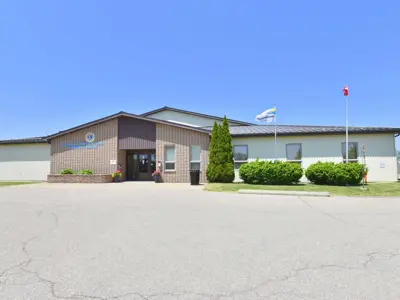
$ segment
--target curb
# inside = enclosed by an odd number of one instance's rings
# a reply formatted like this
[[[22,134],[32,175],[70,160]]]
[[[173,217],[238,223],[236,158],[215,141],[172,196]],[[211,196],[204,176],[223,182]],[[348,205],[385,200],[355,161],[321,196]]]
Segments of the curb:
[[[317,192],[297,191],[293,191],[273,190],[255,190],[245,189],[241,189],[237,192],[240,194],[244,194],[263,195],[276,195],[297,196],[304,196],[325,197],[330,197],[330,193],[328,192]]]

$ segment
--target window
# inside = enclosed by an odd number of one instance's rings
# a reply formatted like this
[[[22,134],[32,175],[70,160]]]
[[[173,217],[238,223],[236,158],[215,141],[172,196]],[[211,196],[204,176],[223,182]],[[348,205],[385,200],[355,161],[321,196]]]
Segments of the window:
[[[191,145],[190,148],[190,169],[195,170],[200,170],[201,160],[200,155],[201,151],[201,147],[196,145]]]
[[[175,169],[175,146],[165,146],[165,171],[174,171]]]
[[[248,146],[246,145],[236,145],[238,146],[233,146],[233,150],[235,166],[235,169],[239,169],[241,165],[247,163],[248,161]]]
[[[348,142],[348,157],[349,161],[358,161],[358,143],[356,142]],[[343,159],[345,162],[346,158],[346,143],[344,142],[342,142],[342,153]]]
[[[300,144],[286,144],[286,157],[287,161],[292,162],[301,163],[302,159],[302,145]]]

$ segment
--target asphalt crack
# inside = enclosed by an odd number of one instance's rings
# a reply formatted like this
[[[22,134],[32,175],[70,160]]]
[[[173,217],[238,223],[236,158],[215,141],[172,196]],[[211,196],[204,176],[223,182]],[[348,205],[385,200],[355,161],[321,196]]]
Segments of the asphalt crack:
[[[23,273],[32,275],[38,280],[35,282],[42,283],[48,285],[51,296],[56,299],[61,300],[88,300],[92,299],[103,300],[117,300],[123,297],[134,295],[139,297],[144,300],[149,300],[145,296],[141,294],[136,292],[132,292],[124,294],[111,297],[103,297],[90,295],[80,294],[74,294],[71,296],[64,296],[60,295],[56,292],[56,288],[57,282],[47,279],[43,277],[37,272],[29,269],[29,266],[34,260],[28,250],[29,244],[34,241],[40,239],[44,235],[40,236],[36,236],[32,237],[21,243],[21,250],[25,255],[27,259],[19,263],[8,268],[0,273],[0,279],[5,278],[4,280],[0,281],[0,286],[7,283],[7,278],[6,274],[12,270],[19,268]],[[54,220],[54,224],[49,228],[48,233],[49,235],[53,232],[58,228],[59,224],[59,216],[52,212],[51,214]],[[43,213],[43,210],[40,210],[36,212],[37,217],[42,217]],[[16,286],[21,286],[17,284]]]
[[[267,280],[257,285],[250,288],[239,291],[233,292],[228,294],[215,297],[216,300],[235,296],[247,294],[253,292],[257,294],[256,290],[267,286],[272,283],[280,282],[284,282],[297,277],[303,272],[320,270],[336,268],[334,269],[346,269],[357,270],[357,268],[347,266],[332,264],[327,264],[311,267],[310,268],[311,261],[303,267],[296,269],[290,271],[287,275],[280,277],[267,279]],[[267,295],[264,296],[267,297]]]
[[[244,296],[247,294],[253,293],[260,297],[260,296],[257,292],[258,289],[265,287],[272,283],[280,282],[284,282],[297,277],[303,272],[323,270],[326,269],[337,269],[356,270],[360,270],[360,268],[356,268],[354,267],[341,265],[331,264],[326,264],[310,267],[311,261],[303,267],[289,271],[289,273],[283,276],[274,278],[270,278],[266,280],[261,283],[249,288],[241,290],[228,293],[218,294],[206,294],[189,292],[175,293],[159,293],[148,296],[148,300],[155,297],[170,296],[182,297],[187,296],[196,296],[203,297],[207,299],[212,299],[217,300],[239,296]],[[272,295],[265,295],[262,297],[268,297]]]
[[[367,254],[368,259],[362,264],[364,268],[367,268],[369,264],[375,261],[380,260],[382,261],[383,260],[389,261],[393,259],[395,257],[400,256],[400,253],[377,252],[373,252]]]
[[[136,296],[144,300],[151,300],[157,297],[170,296],[184,299],[189,296],[197,296],[205,299],[216,300],[230,298],[237,296],[243,296],[252,293],[259,296],[258,290],[264,287],[268,287],[269,294],[262,297],[270,297],[273,292],[268,286],[273,283],[285,282],[296,277],[305,272],[330,269],[349,270],[361,270],[367,268],[369,264],[377,260],[391,260],[396,257],[400,256],[400,252],[374,252],[366,254],[367,259],[363,262],[359,268],[351,266],[332,264],[324,264],[315,266],[311,266],[311,261],[306,264],[302,267],[288,271],[286,275],[269,278],[254,286],[242,290],[234,291],[228,293],[212,294],[200,293],[185,291],[181,293],[156,293],[146,296],[137,292],[132,292],[118,295],[111,297],[98,296],[74,293],[69,296],[63,296],[58,293],[56,289],[58,283],[49,279],[43,277],[36,271],[29,269],[29,267],[34,260],[29,251],[29,247],[31,243],[46,235],[32,237],[21,243],[21,249],[27,259],[0,272],[0,285],[7,283],[7,273],[18,268],[23,272],[34,276],[38,280],[34,282],[42,283],[48,286],[51,296],[56,299],[61,300],[116,300],[130,296]],[[331,214],[320,211],[316,209],[309,203],[306,200],[299,198],[301,202],[311,209],[319,213],[346,224],[350,224],[345,221]],[[59,228],[59,216],[54,213],[50,213],[53,217],[53,223],[46,234],[50,234]],[[43,216],[42,211],[38,216]],[[6,280],[1,280],[3,277]]]
[[[347,225],[351,225],[351,224],[344,220],[332,214],[322,211],[318,209],[317,209],[304,199],[300,197],[298,197],[299,200],[309,208],[314,211],[320,214],[328,217],[335,220]]]

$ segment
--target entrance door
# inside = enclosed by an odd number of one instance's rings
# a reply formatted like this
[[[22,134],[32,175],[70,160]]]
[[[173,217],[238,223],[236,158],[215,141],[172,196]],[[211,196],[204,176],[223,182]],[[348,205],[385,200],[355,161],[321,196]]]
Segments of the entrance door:
[[[144,181],[152,181],[152,174],[156,167],[155,154],[155,150],[140,150],[136,151],[127,151],[127,180]]]

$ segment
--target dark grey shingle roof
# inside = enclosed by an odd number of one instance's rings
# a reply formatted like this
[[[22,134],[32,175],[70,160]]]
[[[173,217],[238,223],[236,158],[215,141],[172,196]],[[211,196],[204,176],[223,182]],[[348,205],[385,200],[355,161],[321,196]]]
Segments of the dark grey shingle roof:
[[[345,133],[345,126],[313,126],[291,125],[276,125],[277,135],[302,135],[325,134],[336,134]],[[230,132],[232,136],[265,136],[274,135],[275,131],[275,125],[254,125],[250,126],[230,126]],[[380,127],[349,127],[349,133],[400,133],[400,128]],[[206,127],[210,130],[213,129],[210,127]]]
[[[47,143],[47,139],[44,137],[32,137],[30,138],[16,139],[4,140],[0,140],[0,145],[11,144],[22,144],[41,143]]]

